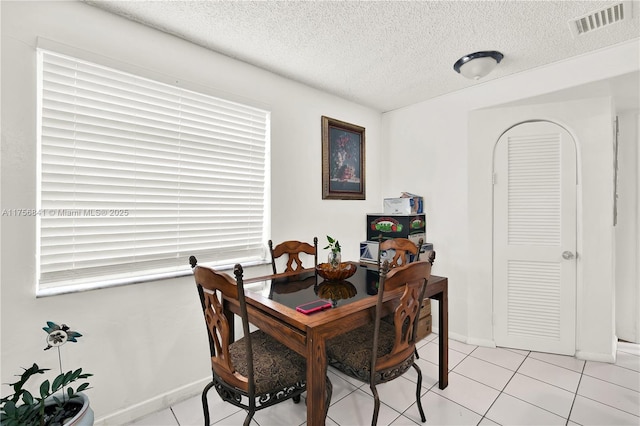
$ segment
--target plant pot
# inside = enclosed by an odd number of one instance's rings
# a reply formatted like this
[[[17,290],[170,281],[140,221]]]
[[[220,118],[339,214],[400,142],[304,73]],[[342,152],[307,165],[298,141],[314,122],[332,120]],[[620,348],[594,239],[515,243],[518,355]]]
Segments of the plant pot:
[[[328,263],[331,267],[331,268],[335,269],[339,267],[341,262],[341,253],[339,252],[330,251],[328,255]]]
[[[72,417],[63,420],[63,426],[92,426],[94,423],[94,413],[90,405],[89,399],[87,395],[81,392],[77,393],[78,397],[66,402],[65,404],[77,404],[81,406],[80,410]],[[45,407],[51,406],[56,404],[52,396],[45,401]],[[57,398],[61,398],[63,394],[59,393],[55,395]]]

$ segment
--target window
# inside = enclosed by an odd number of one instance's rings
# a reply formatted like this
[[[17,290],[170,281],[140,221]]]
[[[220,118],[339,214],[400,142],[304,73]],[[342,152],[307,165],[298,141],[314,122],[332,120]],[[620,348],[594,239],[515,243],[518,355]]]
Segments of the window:
[[[180,275],[189,272],[188,257],[194,254],[200,262],[221,266],[239,262],[250,264],[264,259],[266,173],[270,114],[266,111],[168,85],[45,50],[38,49],[39,136],[38,295],[127,283]]]

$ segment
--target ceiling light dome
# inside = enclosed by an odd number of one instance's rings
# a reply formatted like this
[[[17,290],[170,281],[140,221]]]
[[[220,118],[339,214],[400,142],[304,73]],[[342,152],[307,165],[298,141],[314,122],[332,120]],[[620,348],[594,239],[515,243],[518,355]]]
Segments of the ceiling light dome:
[[[480,51],[465,56],[459,59],[453,66],[454,70],[467,78],[477,80],[485,76],[491,72],[503,58],[503,54],[497,51]]]

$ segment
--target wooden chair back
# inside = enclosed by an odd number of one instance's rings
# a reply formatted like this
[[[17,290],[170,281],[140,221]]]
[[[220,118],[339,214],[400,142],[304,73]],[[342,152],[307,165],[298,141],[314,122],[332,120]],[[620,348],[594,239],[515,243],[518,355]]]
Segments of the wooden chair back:
[[[216,375],[229,385],[242,390],[250,395],[254,393],[253,366],[253,358],[246,305],[244,294],[242,276],[242,269],[240,265],[234,267],[235,280],[227,274],[216,271],[208,267],[197,265],[195,257],[191,256],[190,260],[202,307],[209,341],[212,369]],[[228,346],[232,343],[232,327],[233,315],[227,317],[224,312],[223,297],[238,300],[240,308],[240,316],[242,320],[244,334],[247,344],[247,353],[248,377],[239,374],[233,366]]]
[[[385,261],[381,270],[376,308],[371,366],[371,383],[375,383],[376,372],[392,369],[396,366],[401,365],[409,360],[413,361],[412,355],[414,354],[417,334],[419,315],[427,283],[431,273],[431,263],[427,261],[417,261],[391,269],[389,262]],[[381,357],[377,357],[380,324],[383,314],[383,302],[385,293],[402,288],[402,294],[397,305],[392,313],[395,330],[395,339],[392,351]]]
[[[423,240],[421,237],[417,245],[412,241],[406,238],[398,238],[383,240],[381,235],[379,238],[380,241],[378,249],[378,267],[381,268],[381,260],[382,252],[390,250],[395,250],[393,258],[389,260],[389,264],[390,268],[406,265],[409,261],[410,255],[416,256],[415,257],[414,261],[419,261],[420,251],[423,244]]]
[[[314,267],[318,265],[317,258],[317,247],[318,241],[317,237],[314,237],[313,246],[308,243],[294,240],[285,241],[273,247],[272,239],[268,241],[269,248],[271,255],[273,273],[277,275],[276,260],[285,254],[288,258],[284,272],[293,272],[305,269],[299,255],[305,253],[314,257]]]
[[[307,364],[305,358],[259,329],[250,332],[244,290],[243,271],[240,264],[236,264],[234,269],[235,281],[228,275],[206,267],[198,266],[196,258],[192,255],[189,260],[193,271],[203,311],[209,342],[213,377],[203,390],[201,398],[202,402],[205,426],[210,426],[210,420],[207,393],[211,388],[215,388],[221,399],[247,411],[243,426],[249,426],[256,411],[292,399],[294,403],[299,403],[302,395],[306,390]],[[235,305],[236,299],[239,308],[237,313],[242,321],[243,337],[234,341],[233,323],[234,315],[230,309],[225,309],[229,303]],[[330,405],[332,390],[331,381],[326,377],[326,408]]]

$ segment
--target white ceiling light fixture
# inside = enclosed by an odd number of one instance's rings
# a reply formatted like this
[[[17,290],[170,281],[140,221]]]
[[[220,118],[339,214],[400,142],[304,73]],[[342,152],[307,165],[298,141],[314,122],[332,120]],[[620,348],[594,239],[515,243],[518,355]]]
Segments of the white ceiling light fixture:
[[[485,76],[491,72],[503,58],[503,54],[497,51],[480,51],[465,56],[459,59],[453,66],[454,70],[467,78],[477,80]]]

